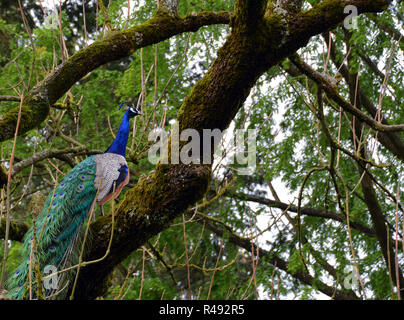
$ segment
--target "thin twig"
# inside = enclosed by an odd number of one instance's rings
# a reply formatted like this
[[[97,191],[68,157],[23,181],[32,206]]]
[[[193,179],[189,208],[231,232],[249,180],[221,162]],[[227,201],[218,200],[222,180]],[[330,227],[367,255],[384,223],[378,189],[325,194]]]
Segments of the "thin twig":
[[[208,292],[208,295],[206,300],[209,300],[211,294],[211,290],[213,285],[214,278],[217,267],[220,260],[223,247],[224,241],[222,240],[221,239],[221,243],[218,255],[215,266],[215,270],[213,272],[211,277],[210,284]]]
[[[188,284],[187,297],[188,300],[191,300],[192,296],[191,285],[190,277],[189,262],[187,244],[186,232],[185,221],[185,216],[183,213],[182,217],[183,221],[183,236],[184,242],[185,254],[187,269],[187,280]]]
[[[10,158],[9,169],[7,183],[7,197],[6,204],[7,208],[6,213],[6,227],[4,241],[3,261],[1,274],[0,281],[0,290],[4,289],[5,268],[8,255],[8,244],[10,224],[10,194],[11,176],[14,159],[16,143],[18,135],[19,126],[21,121],[21,114],[23,102],[23,93],[20,96],[20,104],[17,118],[17,122],[15,132],[12,150]]]

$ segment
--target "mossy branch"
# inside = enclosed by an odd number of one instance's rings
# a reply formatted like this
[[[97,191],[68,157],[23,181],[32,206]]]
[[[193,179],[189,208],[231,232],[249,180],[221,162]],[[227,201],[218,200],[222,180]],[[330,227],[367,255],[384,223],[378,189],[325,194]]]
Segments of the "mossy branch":
[[[154,17],[144,23],[122,31],[113,32],[105,38],[95,42],[71,56],[68,60],[60,65],[42,81],[35,86],[30,92],[26,94],[22,108],[21,123],[19,130],[20,135],[25,133],[39,126],[48,116],[50,106],[54,105],[74,84],[90,72],[107,63],[130,55],[136,50],[165,40],[176,35],[187,32],[194,32],[204,26],[215,24],[227,24],[230,20],[231,12],[202,12],[181,17],[159,10]],[[10,110],[0,118],[0,141],[4,141],[13,137],[15,130],[19,107]]]

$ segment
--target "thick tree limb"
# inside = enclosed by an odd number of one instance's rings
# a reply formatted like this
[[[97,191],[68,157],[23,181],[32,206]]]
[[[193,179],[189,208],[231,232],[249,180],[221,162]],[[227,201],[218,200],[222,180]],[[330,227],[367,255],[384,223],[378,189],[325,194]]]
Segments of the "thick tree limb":
[[[254,25],[259,21],[261,21],[264,15],[267,3],[267,1],[263,0],[237,0],[235,8],[235,24],[237,24],[239,28],[247,26],[247,30],[254,31]]]
[[[303,2],[302,0],[276,0],[275,3],[274,12],[277,12],[282,15],[293,15],[298,13],[302,10],[301,9]]]
[[[305,38],[308,36],[312,36],[320,34],[333,28],[343,21],[346,16],[343,9],[348,5],[352,5],[356,7],[359,15],[366,12],[380,12],[386,9],[392,1],[388,0],[376,0],[372,1],[368,0],[326,0],[321,2],[309,10],[298,14],[289,20],[290,30],[290,34],[294,37],[300,35]]]
[[[118,32],[113,32],[105,38],[94,43],[79,51],[58,67],[41,82],[34,87],[24,98],[19,135],[37,127],[47,116],[49,112],[49,107],[65,94],[76,82],[93,70],[104,64],[130,55],[136,50],[165,40],[175,35],[187,32],[194,32],[204,26],[215,24],[228,24],[231,14],[227,12],[202,12],[184,17],[180,17],[175,14],[168,14],[165,10],[157,11],[155,16],[143,24]],[[13,108],[0,118],[0,142],[13,137],[17,120],[18,108]]]
[[[174,13],[177,13],[178,8],[179,0],[160,0],[159,2],[158,0],[159,9],[165,9]]]

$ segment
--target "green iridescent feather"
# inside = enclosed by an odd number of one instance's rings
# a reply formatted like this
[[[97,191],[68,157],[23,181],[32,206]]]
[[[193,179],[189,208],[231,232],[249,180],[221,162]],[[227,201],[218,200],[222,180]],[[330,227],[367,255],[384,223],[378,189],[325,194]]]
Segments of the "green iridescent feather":
[[[17,299],[38,298],[40,294],[48,299],[55,297],[59,299],[65,298],[69,288],[68,281],[72,280],[77,269],[73,269],[68,272],[64,272],[57,276],[57,282],[52,275],[52,285],[42,280],[40,287],[37,286],[36,274],[41,274],[42,279],[51,272],[60,271],[77,264],[82,247],[82,230],[97,196],[100,205],[114,197],[118,196],[122,186],[128,182],[129,174],[127,163],[125,158],[129,129],[130,119],[143,113],[135,106],[129,106],[123,117],[115,139],[105,153],[89,157],[76,166],[67,174],[63,180],[48,197],[42,211],[36,219],[35,226],[30,229],[25,236],[23,247],[24,262],[20,265],[7,281],[7,287],[9,291],[9,297]],[[119,107],[120,108],[126,103],[122,103]],[[97,187],[100,193],[97,195]],[[34,230],[36,230],[34,239]]]
[[[83,224],[88,217],[89,212],[96,195],[97,191],[94,186],[94,181],[96,173],[96,164],[93,160],[94,156],[91,156],[77,165],[67,174],[63,180],[47,198],[43,209],[36,220],[36,227],[37,251],[36,260],[43,275],[45,266],[50,265],[55,266],[58,271],[77,263],[77,257],[81,250],[81,237],[79,236],[82,231]],[[17,269],[13,275],[8,279],[7,287],[10,288],[9,296],[16,299],[23,299],[28,297],[30,258],[27,259]],[[33,228],[31,228],[24,237],[23,252],[24,256],[30,257],[33,237]],[[35,270],[31,269],[31,293],[34,299],[36,295],[36,289]],[[48,296],[56,290],[43,288],[44,296]],[[59,280],[71,278],[71,274],[59,276]],[[59,298],[64,296],[62,293]]]

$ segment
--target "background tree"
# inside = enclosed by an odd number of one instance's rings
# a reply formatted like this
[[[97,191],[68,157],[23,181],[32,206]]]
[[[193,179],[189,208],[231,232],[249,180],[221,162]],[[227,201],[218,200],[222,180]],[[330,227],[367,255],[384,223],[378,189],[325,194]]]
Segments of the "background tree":
[[[91,244],[85,254],[85,261],[101,260],[81,267],[77,287],[69,289],[76,299],[112,298],[117,299],[276,299],[280,298],[401,299],[404,282],[401,269],[403,261],[403,197],[402,193],[404,150],[403,73],[402,2],[385,0],[235,1],[118,1],[65,1],[60,8],[47,7],[46,3],[20,1],[2,9],[0,17],[0,89],[2,158],[0,234],[2,238],[2,281],[20,261],[20,241],[42,203],[42,195],[49,193],[67,171],[86,156],[104,151],[116,133],[121,114],[116,108],[122,100],[141,105],[145,117],[136,120],[128,148],[131,176],[130,188],[123,192],[107,215],[91,223]],[[251,175],[240,175],[241,164],[229,164],[229,157],[239,150],[224,146],[226,156],[210,165],[153,164],[148,160],[149,134],[155,127],[171,130],[176,119],[180,129],[229,129],[257,129],[256,169]],[[344,27],[346,5],[354,5],[359,15],[356,27]]]

